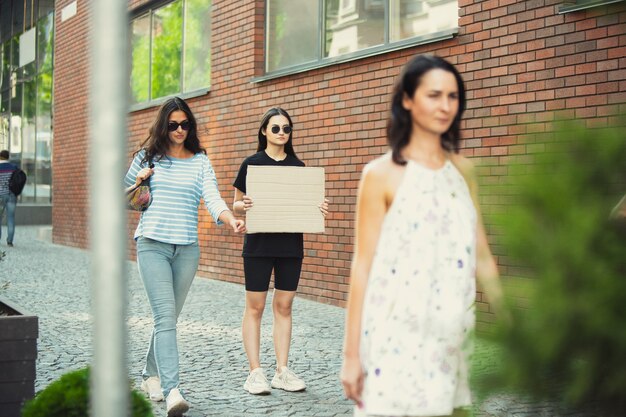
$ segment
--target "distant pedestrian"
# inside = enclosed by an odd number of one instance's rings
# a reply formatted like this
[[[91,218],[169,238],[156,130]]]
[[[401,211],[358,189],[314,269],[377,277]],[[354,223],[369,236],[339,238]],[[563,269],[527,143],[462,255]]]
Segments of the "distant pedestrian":
[[[17,196],[9,190],[9,181],[12,175],[19,168],[14,164],[9,161],[9,150],[2,150],[0,153],[0,238],[2,233],[1,222],[5,210],[7,214],[7,245],[12,248],[15,230],[15,216],[17,201]]]
[[[356,402],[355,416],[435,416],[462,415],[471,402],[468,379],[471,336],[474,326],[475,278],[479,278],[491,302],[499,304],[501,295],[497,267],[489,248],[478,205],[477,183],[472,162],[458,154],[461,117],[465,106],[465,92],[462,78],[454,67],[443,59],[432,56],[417,56],[407,64],[394,90],[387,136],[391,151],[366,165],[360,184],[357,199],[355,244],[347,309],[344,357],[341,377],[346,396]]]
[[[143,376],[142,389],[147,392],[153,401],[162,401],[165,397],[168,417],[179,416],[189,410],[189,403],[185,400],[179,387],[179,356],[176,331],[177,319],[182,309],[197,269],[200,255],[198,244],[198,209],[201,198],[217,225],[227,223],[236,233],[244,233],[244,221],[236,219],[221,198],[215,174],[204,149],[200,146],[195,118],[186,102],[176,97],[167,100],[161,106],[150,130],[148,137],[137,151],[125,178],[125,185],[130,188],[150,176],[152,203],[142,214],[134,236],[137,243],[137,260],[139,271],[153,314],[154,328],[150,339]]]
[[[242,325],[243,344],[248,358],[250,372],[244,384],[244,389],[253,394],[269,394],[271,387],[293,392],[305,390],[306,383],[287,366],[292,332],[292,307],[299,281],[303,259],[303,233],[258,233],[246,234],[243,249],[246,301]],[[305,167],[304,163],[298,159],[293,148],[293,124],[288,112],[278,106],[267,111],[262,118],[258,133],[258,151],[244,160],[234,183],[235,193],[233,209],[236,214],[244,215],[246,211],[253,207],[253,199],[246,194],[246,182],[248,166],[288,166]],[[261,365],[259,356],[261,323],[272,271],[274,271],[273,320],[273,335],[276,360],[276,370],[270,386]],[[324,200],[318,207],[325,217],[328,212],[328,200]]]

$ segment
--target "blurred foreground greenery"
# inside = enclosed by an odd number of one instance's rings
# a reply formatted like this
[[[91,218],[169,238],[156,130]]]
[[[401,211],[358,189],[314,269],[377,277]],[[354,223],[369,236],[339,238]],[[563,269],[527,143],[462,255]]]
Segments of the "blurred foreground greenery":
[[[22,410],[22,417],[86,417],[90,415],[89,408],[89,391],[90,383],[89,379],[90,371],[88,367],[79,370],[68,372],[42,390],[31,400],[27,402]],[[131,393],[131,417],[153,417],[151,405],[143,393],[133,389]]]
[[[604,416],[626,414],[626,221],[615,208],[626,192],[626,133],[624,128],[586,129],[573,124],[563,124],[558,134],[545,144],[545,152],[535,155],[532,164],[508,167],[515,187],[516,202],[492,220],[499,230],[506,257],[515,267],[504,267],[503,281],[525,283],[505,286],[512,319],[511,323],[498,325],[490,340],[498,345],[499,364],[489,372],[474,376],[483,395],[497,388],[526,395],[537,400],[556,401],[569,409],[583,409],[591,405]]]

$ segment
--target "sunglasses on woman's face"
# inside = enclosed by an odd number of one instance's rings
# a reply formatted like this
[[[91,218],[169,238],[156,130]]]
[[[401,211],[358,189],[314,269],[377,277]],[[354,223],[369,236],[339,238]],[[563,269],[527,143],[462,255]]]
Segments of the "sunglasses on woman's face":
[[[287,125],[282,127],[282,131],[287,135],[291,133],[293,129],[292,128],[291,126]],[[273,134],[277,134],[280,132],[281,128],[281,127],[277,125],[273,125],[270,130]]]
[[[185,120],[179,123],[174,121],[170,121],[168,124],[168,131],[173,132],[177,130],[179,126],[183,129],[181,130],[188,131],[190,128],[190,124],[189,120]]]

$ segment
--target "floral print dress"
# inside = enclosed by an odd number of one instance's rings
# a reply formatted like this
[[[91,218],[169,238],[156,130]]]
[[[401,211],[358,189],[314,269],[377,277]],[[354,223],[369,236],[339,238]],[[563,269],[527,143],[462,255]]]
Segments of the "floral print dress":
[[[364,409],[356,410],[355,415],[414,416],[434,416],[451,414],[454,408],[471,405],[468,381],[469,357],[472,349],[471,336],[475,319],[474,313],[477,216],[466,181],[449,159],[441,169],[432,170],[410,160],[407,164],[404,177],[384,220],[369,278],[363,309],[361,343],[361,357],[366,376],[363,394]]]

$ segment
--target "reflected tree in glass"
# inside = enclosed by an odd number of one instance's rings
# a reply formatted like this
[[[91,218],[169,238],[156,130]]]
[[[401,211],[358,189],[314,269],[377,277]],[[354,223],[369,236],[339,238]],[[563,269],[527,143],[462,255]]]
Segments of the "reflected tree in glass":
[[[36,179],[36,202],[47,203],[51,202],[51,189],[52,185],[51,168],[52,144],[53,135],[52,128],[52,83],[53,81],[52,72],[46,72],[38,75],[37,90],[36,153],[35,173]]]
[[[180,92],[181,57],[182,39],[182,1],[178,0],[155,11],[153,15],[152,30],[152,60],[151,67],[152,81],[151,98],[153,99]]]
[[[206,0],[187,0],[185,7],[184,60],[184,91],[192,91],[200,88],[209,86],[211,79],[211,50],[210,46],[211,22],[211,2]]]
[[[309,0],[268,0],[267,29],[267,70],[271,71],[316,60],[318,56],[318,45],[319,23],[318,2]]]
[[[22,194],[22,201],[34,201],[35,191],[33,184],[36,183],[35,166],[36,140],[36,129],[35,118],[36,108],[37,86],[36,77],[31,80],[23,83],[23,87],[22,126],[22,150],[21,167],[25,172],[28,178],[26,185]]]
[[[47,72],[52,71],[53,65],[53,37],[54,15],[52,12],[38,21],[37,26],[37,72]]]
[[[132,102],[137,103],[149,100],[150,70],[150,16],[149,14],[134,20],[131,25],[131,52],[132,66],[130,79],[131,84]]]

